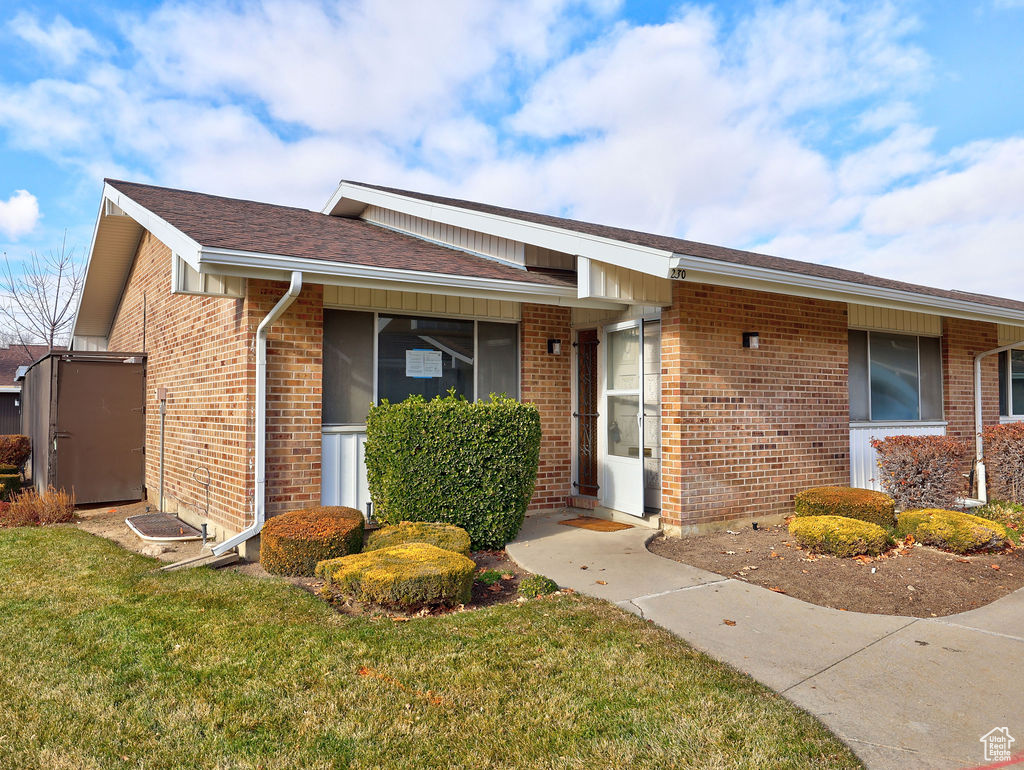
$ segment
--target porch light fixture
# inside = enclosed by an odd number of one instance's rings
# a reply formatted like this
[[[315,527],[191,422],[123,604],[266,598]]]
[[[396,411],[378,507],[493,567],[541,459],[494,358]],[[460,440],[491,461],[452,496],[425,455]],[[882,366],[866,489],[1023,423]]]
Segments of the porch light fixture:
[[[742,332],[743,346],[744,348],[753,349],[759,349],[759,332]]]
[[[547,349],[549,355],[561,355],[561,339],[547,339]]]

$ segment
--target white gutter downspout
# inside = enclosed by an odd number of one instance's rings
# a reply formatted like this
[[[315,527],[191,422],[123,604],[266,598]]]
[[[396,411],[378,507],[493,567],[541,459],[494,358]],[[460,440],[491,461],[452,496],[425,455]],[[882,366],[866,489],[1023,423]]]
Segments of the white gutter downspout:
[[[266,455],[266,405],[267,383],[267,334],[269,327],[279,319],[295,300],[301,291],[303,283],[302,272],[294,271],[291,275],[291,281],[288,290],[259,324],[256,334],[256,377],[255,474],[254,521],[252,525],[236,535],[212,548],[213,555],[220,555],[259,534],[265,521]]]
[[[976,457],[975,466],[978,500],[982,503],[987,503],[987,483],[983,452],[983,441],[982,437],[983,423],[981,391],[981,362],[983,358],[1024,346],[1024,341],[994,348],[993,349],[976,355],[974,363],[975,422]]]

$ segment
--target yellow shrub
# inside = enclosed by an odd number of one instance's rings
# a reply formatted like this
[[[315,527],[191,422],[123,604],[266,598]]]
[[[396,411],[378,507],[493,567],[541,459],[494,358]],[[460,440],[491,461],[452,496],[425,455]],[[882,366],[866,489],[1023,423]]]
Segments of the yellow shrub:
[[[396,525],[386,526],[369,534],[364,551],[376,550],[389,546],[407,543],[427,543],[449,551],[469,555],[471,542],[468,533],[463,529],[454,525],[437,522],[402,522]]]
[[[886,550],[893,542],[891,535],[884,528],[872,523],[842,516],[806,516],[793,519],[789,526],[789,531],[802,546],[814,552],[846,557],[851,557],[863,554],[876,555]]]
[[[925,509],[901,513],[898,518],[898,530],[901,536],[912,535],[919,542],[939,548],[961,554],[975,551],[1000,549],[1008,545],[1008,536],[1006,528],[1001,524],[991,520],[965,513],[938,509]]]
[[[454,605],[467,603],[471,597],[475,563],[466,556],[423,543],[407,543],[321,562],[316,566],[316,575],[326,581],[325,592],[331,599],[349,600],[391,607],[409,608],[432,605]]]
[[[362,546],[364,527],[363,515],[356,509],[338,506],[302,509],[273,517],[266,522],[261,532],[260,563],[266,571],[272,574],[295,576],[312,576],[319,561],[358,552]]]
[[[795,516],[840,516],[869,522],[891,530],[895,524],[895,504],[893,498],[883,493],[872,490],[843,487],[818,487],[805,490],[796,495],[794,501]]]

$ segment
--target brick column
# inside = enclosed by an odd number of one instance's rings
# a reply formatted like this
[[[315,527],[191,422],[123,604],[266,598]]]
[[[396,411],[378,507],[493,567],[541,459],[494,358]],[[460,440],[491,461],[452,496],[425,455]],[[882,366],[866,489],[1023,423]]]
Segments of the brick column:
[[[846,304],[692,283],[677,283],[673,289],[673,304],[662,316],[662,397],[663,423],[662,524],[671,535],[711,527],[723,522],[789,513],[794,493],[811,486],[849,484],[849,436],[847,315]],[[761,346],[756,350],[742,348],[742,333],[759,332]]]
[[[570,309],[564,307],[529,304],[523,304],[521,330],[521,401],[534,403],[540,411],[542,430],[538,479],[530,510],[540,510],[563,506],[572,491],[571,464],[571,436],[572,384]],[[559,339],[562,343],[562,353],[556,356],[547,352],[547,339]]]
[[[944,318],[942,345],[944,416],[948,423],[947,433],[975,442],[974,410],[974,358],[976,354],[998,347],[997,327],[993,324],[952,318]],[[999,423],[998,356],[992,356],[982,360],[982,399],[984,424]]]

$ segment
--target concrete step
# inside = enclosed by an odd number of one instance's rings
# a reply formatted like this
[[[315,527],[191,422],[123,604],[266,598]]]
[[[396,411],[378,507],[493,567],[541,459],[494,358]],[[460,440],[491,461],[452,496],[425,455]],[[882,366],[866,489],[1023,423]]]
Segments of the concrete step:
[[[235,552],[229,552],[219,556],[209,553],[204,553],[197,556],[190,557],[177,562],[160,567],[158,571],[170,571],[198,567],[207,567],[213,569],[217,569],[232,565],[240,561],[239,555]]]

